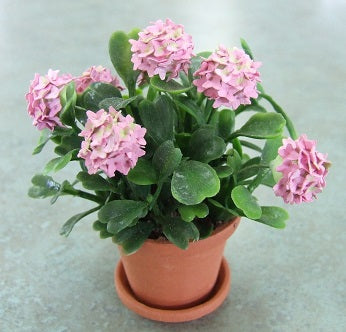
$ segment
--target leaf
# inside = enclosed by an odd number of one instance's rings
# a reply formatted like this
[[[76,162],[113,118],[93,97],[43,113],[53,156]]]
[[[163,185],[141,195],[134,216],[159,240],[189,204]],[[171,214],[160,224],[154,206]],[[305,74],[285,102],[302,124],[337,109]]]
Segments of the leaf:
[[[94,83],[92,83],[85,91],[82,96],[83,103],[85,108],[92,111],[96,112],[101,109],[100,108],[99,106],[100,102],[107,98],[111,98],[116,97],[121,98],[121,94],[119,90],[117,88],[110,84],[98,82]]]
[[[175,148],[173,142],[169,140],[161,144],[156,150],[154,154],[152,163],[159,175],[160,181],[171,175],[176,168],[177,168],[180,163],[182,158],[182,154],[179,148]]]
[[[50,203],[50,204],[54,204],[60,196],[68,194],[73,195],[78,195],[78,190],[75,189],[69,181],[65,180],[61,185],[59,191],[51,198]]]
[[[31,181],[33,185],[29,190],[28,195],[32,198],[45,198],[50,196],[54,196],[60,189],[61,185],[55,181],[54,181],[52,177],[40,174],[38,174],[33,177]]]
[[[75,112],[74,108],[76,104],[77,98],[77,94],[75,88],[75,84],[73,80],[72,82],[66,85],[60,93],[60,101],[62,108],[60,112],[59,113],[59,119],[60,117],[62,123],[73,127],[75,126]]]
[[[205,198],[214,196],[220,191],[220,181],[214,169],[207,164],[196,161],[190,160],[180,164],[178,168],[174,171],[171,183],[171,191],[174,198],[181,203],[187,205],[193,205],[201,203]]]
[[[215,132],[213,128],[208,127],[206,128],[201,128],[197,130],[192,134],[189,145],[189,154],[192,159],[203,162],[208,163],[213,160],[218,159],[223,154],[226,149],[226,145],[224,141],[221,137],[215,135]]]
[[[48,129],[45,129],[41,130],[39,139],[37,145],[32,153],[34,155],[40,153],[46,144],[50,139],[52,135],[52,132]]]
[[[261,217],[261,207],[259,206],[255,197],[251,195],[247,188],[241,185],[239,185],[232,190],[231,195],[233,201],[236,206],[244,212],[245,216],[246,216],[251,219],[257,219]]]
[[[271,139],[267,139],[267,140],[263,149],[262,154],[262,160],[264,163],[268,163],[275,159],[278,155],[278,150],[282,145],[282,138],[280,135],[279,137]]]
[[[165,81],[166,80],[161,80],[159,76],[157,75],[156,75],[150,79],[150,85],[157,90],[163,92],[167,92],[171,94],[180,94],[190,90],[193,86],[191,85],[186,87],[177,82],[173,80]]]
[[[162,143],[168,140],[173,140],[174,134],[174,120],[173,109],[170,102],[166,96],[159,96],[156,103],[151,102],[146,100],[141,101],[139,105],[139,114],[144,126],[147,130],[147,134],[151,137],[154,143],[158,146]]]
[[[117,110],[123,109],[134,101],[138,99],[141,96],[136,96],[126,99],[115,97],[107,98],[103,100],[99,103],[99,108],[102,109],[106,109],[108,110],[110,106]]]
[[[192,76],[200,67],[203,60],[207,58],[211,55],[211,52],[205,51],[207,52],[201,52],[199,53],[195,56],[191,58],[191,63],[190,68]]]
[[[64,136],[61,138],[61,142],[55,147],[54,152],[59,155],[63,156],[67,154],[71,151],[74,150],[78,150],[78,152],[81,148],[82,138],[76,135],[73,135],[69,136]]]
[[[258,171],[259,169],[264,167],[264,165],[259,163],[261,162],[261,157],[255,157],[246,161],[242,166],[237,175],[237,180],[240,181],[244,180],[258,174]]]
[[[182,249],[187,249],[190,240],[199,240],[199,232],[196,226],[192,223],[187,223],[179,218],[167,218],[163,224],[162,227],[164,235],[166,236],[168,240],[177,246]]]
[[[197,217],[198,218],[204,218],[208,215],[209,211],[208,206],[204,203],[199,203],[201,204],[193,205],[179,205],[178,210],[182,219],[187,222],[189,222],[193,220]]]
[[[222,109],[224,110],[219,111],[218,122],[217,127],[218,135],[223,138],[223,139],[228,140],[232,133],[234,129],[235,119],[235,112],[231,110],[227,109]]]
[[[241,45],[246,54],[248,54],[251,59],[255,59],[254,58],[249,46],[246,41],[242,38],[239,40],[241,41]]]
[[[86,172],[81,171],[77,174],[76,178],[82,183],[83,187],[89,190],[100,191],[113,191],[113,186],[105,179],[101,176],[97,174],[89,174]]]
[[[103,223],[107,223],[107,231],[113,234],[115,234],[119,232],[130,225],[136,220],[145,216],[148,210],[147,203],[141,201],[125,200],[113,200],[102,207],[98,213],[98,217],[99,221]]]
[[[140,72],[133,70],[133,64],[131,61],[132,52],[131,51],[131,45],[128,39],[137,39],[138,35],[139,29],[135,29],[127,34],[122,31],[118,31],[114,32],[110,38],[109,43],[109,52],[110,58],[116,70],[119,75],[123,80],[129,91],[130,96],[134,95],[135,90],[135,86],[137,78]]]
[[[223,165],[215,167],[214,166],[214,170],[215,170],[217,174],[220,179],[229,177],[234,172],[233,168],[227,165]]]
[[[135,226],[129,227],[124,229],[113,236],[113,241],[118,244],[122,246],[123,254],[128,255],[135,253],[142,245],[149,236],[154,227],[153,223],[149,222],[138,222]]]
[[[227,165],[233,169],[233,174],[238,172],[241,167],[242,161],[240,156],[238,152],[234,149],[233,149],[229,152],[229,156],[227,158]]]
[[[204,116],[203,112],[195,102],[191,98],[184,96],[180,95],[174,98],[174,100],[177,105],[178,106],[184,111],[192,116],[196,121],[198,125],[201,125],[205,123]]]
[[[257,221],[265,224],[269,226],[281,229],[285,228],[285,222],[289,217],[287,211],[279,207],[271,206],[262,206],[262,214],[260,218],[255,220]]]
[[[76,223],[88,215],[96,211],[101,207],[98,206],[94,208],[89,210],[82,213],[77,214],[72,217],[65,222],[60,231],[60,235],[66,236],[67,237],[69,235]]]
[[[128,180],[135,184],[140,185],[148,185],[157,183],[158,179],[158,178],[157,174],[152,164],[149,160],[143,158],[139,158],[137,162],[137,163],[133,169],[131,169],[127,176]]]
[[[45,175],[51,172],[56,172],[62,169],[63,168],[71,161],[73,154],[77,152],[77,150],[71,150],[73,151],[69,151],[66,155],[59,157],[53,159],[48,162],[45,167],[43,171],[43,175],[44,173]]]
[[[285,121],[281,114],[273,113],[256,113],[238,130],[234,132],[231,136],[235,137],[239,136],[243,136],[260,139],[264,139],[273,138],[282,135],[282,132],[285,125]]]

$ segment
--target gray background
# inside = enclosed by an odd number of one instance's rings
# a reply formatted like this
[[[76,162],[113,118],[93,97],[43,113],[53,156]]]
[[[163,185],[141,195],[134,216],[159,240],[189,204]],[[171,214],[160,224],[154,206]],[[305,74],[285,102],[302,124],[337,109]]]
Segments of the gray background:
[[[0,106],[1,110],[0,179],[0,331],[262,331],[345,331],[345,218],[344,214],[345,156],[346,30],[346,2],[341,0],[279,1],[272,0],[204,1],[48,1],[0,0],[0,7]],[[27,115],[24,95],[35,72],[45,74],[50,67],[77,75],[93,64],[110,65],[107,52],[108,38],[114,30],[147,26],[150,21],[168,17],[183,24],[193,37],[197,51],[215,49],[219,43],[229,46],[239,45],[239,37],[244,37],[249,42],[257,59],[263,62],[261,70],[264,86],[290,114],[299,132],[306,132],[310,138],[318,139],[318,150],[328,153],[333,166],[327,180],[329,185],[314,203],[288,208],[291,217],[285,230],[276,230],[244,219],[237,231],[228,242],[225,254],[232,267],[232,291],[218,311],[195,322],[174,325],[158,323],[143,319],[123,307],[114,291],[113,270],[119,257],[115,246],[108,240],[99,240],[97,233],[91,230],[92,217],[79,224],[68,239],[58,236],[59,228],[68,217],[89,207],[84,201],[63,198],[50,208],[48,201],[32,200],[25,196],[32,176],[53,156],[49,148],[35,158],[30,154],[39,136]],[[258,190],[261,204],[284,204],[269,190]],[[57,179],[72,178],[71,168],[58,174]]]

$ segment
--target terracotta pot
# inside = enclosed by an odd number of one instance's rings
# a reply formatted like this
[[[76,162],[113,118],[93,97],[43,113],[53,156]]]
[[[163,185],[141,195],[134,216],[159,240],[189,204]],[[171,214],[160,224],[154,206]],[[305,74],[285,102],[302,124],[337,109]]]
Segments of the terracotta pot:
[[[198,318],[216,309],[226,297],[230,287],[230,275],[228,266],[225,260],[221,266],[225,243],[237,228],[241,218],[236,218],[232,222],[223,224],[217,228],[211,236],[206,239],[190,243],[187,250],[180,249],[166,240],[147,240],[138,252],[128,256],[122,255],[121,260],[116,270],[115,277],[116,289],[123,303],[128,307],[143,316],[151,319],[165,321],[185,321]],[[188,315],[181,314],[188,311]],[[203,305],[207,310],[203,311]]]

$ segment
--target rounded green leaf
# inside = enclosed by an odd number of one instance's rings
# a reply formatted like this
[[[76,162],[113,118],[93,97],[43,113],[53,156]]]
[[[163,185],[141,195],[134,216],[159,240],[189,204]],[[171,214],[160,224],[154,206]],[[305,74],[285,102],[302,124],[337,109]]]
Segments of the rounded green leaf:
[[[256,113],[238,130],[231,136],[244,136],[258,139],[262,139],[273,138],[281,135],[286,122],[282,115],[275,113]]]
[[[262,213],[261,208],[258,204],[256,198],[253,196],[251,194],[247,188],[241,185],[239,185],[232,190],[231,195],[233,201],[236,206],[244,212],[245,216],[251,219],[256,219],[260,218]]]
[[[175,169],[180,163],[182,158],[182,154],[179,148],[175,148],[173,142],[169,140],[161,144],[155,152],[153,158],[153,165],[158,172],[161,180],[166,177],[172,174]]]
[[[181,203],[188,205],[193,205],[201,203],[205,198],[214,196],[220,191],[220,181],[214,169],[207,164],[197,161],[190,160],[180,164],[173,174],[171,185],[171,191],[174,198]]]
[[[157,183],[157,174],[151,162],[148,160],[141,158],[139,158],[136,165],[133,169],[131,169],[127,176],[128,180],[138,185],[148,185]]]
[[[201,204],[193,205],[183,205],[179,206],[178,210],[182,219],[185,221],[189,222],[196,218],[204,218],[208,215],[209,211],[208,206],[204,203],[199,203]]]
[[[285,222],[289,217],[287,211],[279,207],[271,206],[262,206],[262,214],[260,218],[255,220],[262,223],[263,223],[272,227],[278,228],[280,229],[285,228]]]

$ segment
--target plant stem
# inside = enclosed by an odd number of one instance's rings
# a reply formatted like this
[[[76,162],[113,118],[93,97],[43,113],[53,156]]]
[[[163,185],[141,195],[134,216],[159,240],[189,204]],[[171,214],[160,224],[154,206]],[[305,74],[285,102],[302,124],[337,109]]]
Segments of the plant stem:
[[[245,140],[240,140],[238,141],[242,144],[241,145],[249,148],[259,152],[261,153],[262,151],[262,149],[258,146],[250,142],[244,141]]]
[[[280,106],[274,101],[272,97],[266,94],[262,93],[261,92],[260,96],[268,101],[272,106],[275,111],[283,116],[286,121],[286,126],[290,135],[293,140],[297,139],[298,137],[297,133],[292,122],[288,116]]]
[[[94,195],[84,191],[80,190],[72,190],[74,191],[66,190],[65,188],[64,192],[71,195],[76,196],[78,196],[82,198],[87,199],[91,201],[93,201],[97,203],[101,204],[102,202],[98,196]]]
[[[154,205],[155,205],[161,191],[163,186],[163,182],[159,182],[156,190],[154,195],[153,196],[152,201],[150,203],[149,208],[150,210],[153,209]]]
[[[234,138],[231,143],[232,143],[234,149],[239,153],[239,154],[241,158],[243,154],[242,151],[242,147],[240,142],[238,138]]]

